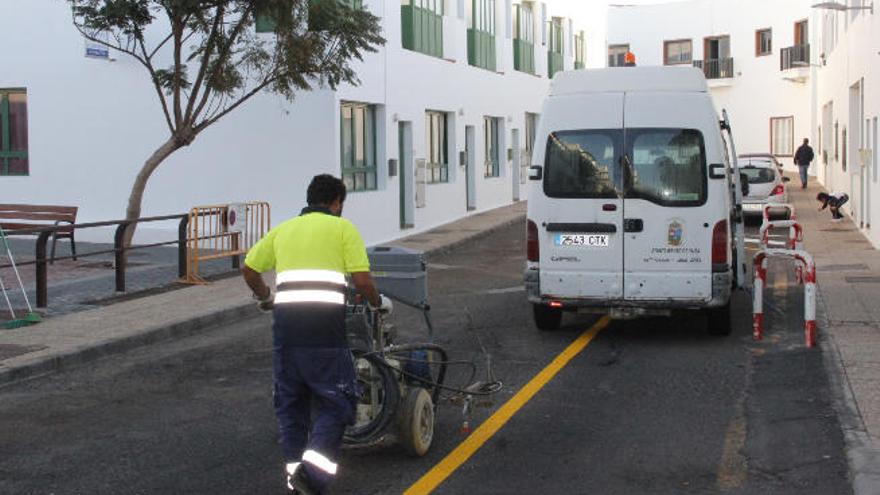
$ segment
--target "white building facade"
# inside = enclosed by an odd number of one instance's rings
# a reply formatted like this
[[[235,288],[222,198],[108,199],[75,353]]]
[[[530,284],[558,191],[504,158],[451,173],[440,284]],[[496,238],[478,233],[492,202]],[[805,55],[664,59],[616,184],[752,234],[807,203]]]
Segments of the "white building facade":
[[[816,10],[816,16],[819,27],[819,49],[815,60],[818,74],[815,92],[818,115],[814,133],[821,137],[818,156],[818,176],[829,190],[845,192],[852,198],[845,209],[876,248],[880,246],[880,229],[872,226],[872,219],[880,219],[880,202],[875,198],[880,192],[878,181],[878,117],[880,113],[880,67],[880,20],[878,14],[867,9],[871,2],[857,0],[839,2],[853,9],[848,11]]]
[[[809,138],[816,155],[809,171],[829,190],[848,194],[852,198],[844,209],[875,247],[880,247],[880,230],[870,226],[880,213],[880,201],[871,200],[880,193],[878,162],[878,119],[880,108],[880,23],[868,0],[841,0],[831,5],[813,7],[817,2],[798,0],[761,1],[755,0],[694,0],[651,5],[610,8],[608,18],[608,65],[621,64],[626,48],[635,54],[639,65],[675,64],[703,66],[717,108],[729,111],[739,152],[773,153],[793,171],[792,155],[804,137]]]
[[[263,200],[272,204],[274,225],[299,212],[305,201],[305,188],[313,175],[326,172],[345,178],[350,190],[344,214],[358,225],[368,244],[379,243],[447,223],[461,217],[525,199],[525,176],[534,128],[552,72],[584,65],[582,23],[572,18],[563,0],[519,3],[503,0],[364,0],[361,5],[381,18],[386,45],[356,65],[361,85],[298,94],[294,103],[270,94],[259,95],[199,135],[192,145],[169,156],[150,180],[144,198],[142,216],[182,213],[197,205]],[[122,53],[86,57],[86,43],[73,26],[68,3],[55,0],[0,0],[0,38],[6,47],[0,54],[0,194],[4,203],[79,205],[79,222],[122,218],[132,182],[144,161],[168,136],[161,110],[145,71]]]
[[[634,54],[638,65],[672,65],[703,67],[717,110],[726,109],[730,118],[738,153],[774,153],[790,170],[794,170],[793,155],[803,138],[810,138],[813,119],[811,104],[811,70],[809,63],[811,20],[810,2],[803,0],[775,0],[771,2],[756,0],[692,0],[649,5],[612,7],[608,10],[608,65],[621,65],[626,48]]]

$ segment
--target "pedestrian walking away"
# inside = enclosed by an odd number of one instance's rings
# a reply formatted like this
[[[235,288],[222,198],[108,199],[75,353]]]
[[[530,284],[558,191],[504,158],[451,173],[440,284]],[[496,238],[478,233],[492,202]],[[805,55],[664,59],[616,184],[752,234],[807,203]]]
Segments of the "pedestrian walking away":
[[[816,199],[822,203],[818,211],[824,210],[827,206],[832,214],[832,222],[839,222],[845,217],[840,211],[840,207],[844,205],[849,200],[849,196],[844,193],[829,193],[821,192],[817,194]]]
[[[351,222],[340,217],[347,191],[342,180],[327,174],[314,176],[307,190],[307,206],[301,213],[269,231],[247,254],[242,273],[261,310],[272,311],[274,390],[274,403],[285,461],[285,477],[289,492],[301,494],[324,493],[335,475],[345,427],[354,421],[359,389],[345,331],[345,297],[348,275],[356,288],[374,310],[388,313],[392,308],[392,301],[377,292],[370,274],[368,258],[362,237]],[[266,285],[261,274],[273,268],[276,272],[275,293]]]
[[[802,188],[803,189],[807,189],[808,179],[808,170],[810,164],[814,158],[814,154],[813,150],[809,145],[809,139],[804,138],[803,143],[797,150],[794,157],[794,163],[798,166]]]

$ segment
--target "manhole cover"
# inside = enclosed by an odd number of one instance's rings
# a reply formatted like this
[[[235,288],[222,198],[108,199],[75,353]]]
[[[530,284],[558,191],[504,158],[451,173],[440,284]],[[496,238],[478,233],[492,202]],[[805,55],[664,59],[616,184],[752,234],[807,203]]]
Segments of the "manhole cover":
[[[0,360],[6,359],[41,350],[45,349],[48,347],[35,345],[29,346],[13,344],[0,344]]]
[[[822,266],[818,267],[819,271],[856,271],[867,270],[870,268],[864,264],[834,264],[832,265]]]
[[[845,277],[845,281],[849,283],[880,283],[880,277],[874,276],[848,276],[850,277]]]

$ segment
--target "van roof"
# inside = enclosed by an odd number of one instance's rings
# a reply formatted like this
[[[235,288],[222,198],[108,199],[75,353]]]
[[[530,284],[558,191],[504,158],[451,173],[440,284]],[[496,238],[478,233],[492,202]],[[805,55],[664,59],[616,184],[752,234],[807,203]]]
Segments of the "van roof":
[[[655,66],[653,67],[618,67],[557,72],[551,83],[550,96],[555,96],[605,92],[637,92],[641,91],[660,92],[708,92],[705,78],[701,70],[691,67],[671,67]]]

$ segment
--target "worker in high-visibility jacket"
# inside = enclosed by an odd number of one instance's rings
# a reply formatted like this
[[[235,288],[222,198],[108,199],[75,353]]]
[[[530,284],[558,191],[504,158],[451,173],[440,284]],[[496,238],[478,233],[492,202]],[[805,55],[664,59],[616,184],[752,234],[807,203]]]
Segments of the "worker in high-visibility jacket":
[[[345,183],[331,175],[323,174],[314,177],[306,192],[308,205],[298,216],[288,220],[271,230],[251,248],[246,257],[242,275],[262,308],[273,307],[273,342],[274,402],[285,457],[287,486],[290,491],[303,494],[323,492],[335,475],[345,427],[353,422],[359,391],[345,330],[345,306],[346,274],[374,310],[388,312],[392,309],[391,301],[377,292],[369,271],[369,263],[362,237],[352,223],[340,217],[346,195]],[[272,269],[276,270],[275,293],[265,284],[261,274]]]

